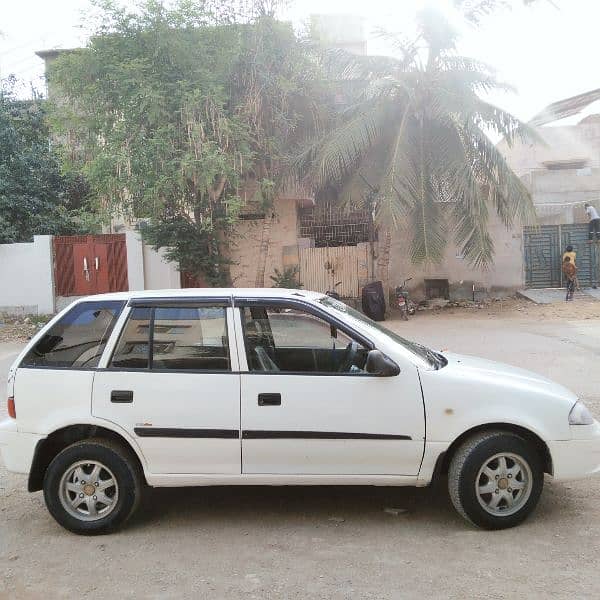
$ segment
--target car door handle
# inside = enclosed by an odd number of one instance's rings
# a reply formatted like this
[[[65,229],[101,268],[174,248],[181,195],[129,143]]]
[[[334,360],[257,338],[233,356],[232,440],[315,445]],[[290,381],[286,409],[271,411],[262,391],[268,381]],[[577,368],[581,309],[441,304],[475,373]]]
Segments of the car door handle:
[[[113,403],[133,403],[133,391],[127,390],[112,390],[110,400]]]
[[[281,405],[281,393],[262,393],[258,395],[258,406],[276,406]]]

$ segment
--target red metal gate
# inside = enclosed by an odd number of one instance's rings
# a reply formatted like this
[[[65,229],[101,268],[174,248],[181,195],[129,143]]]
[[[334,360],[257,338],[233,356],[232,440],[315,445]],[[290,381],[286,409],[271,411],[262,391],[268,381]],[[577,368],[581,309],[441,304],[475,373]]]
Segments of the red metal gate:
[[[56,296],[78,296],[108,292],[124,291],[128,290],[127,255],[125,234],[106,234],[102,235],[74,236],[54,236],[54,263],[56,290]]]

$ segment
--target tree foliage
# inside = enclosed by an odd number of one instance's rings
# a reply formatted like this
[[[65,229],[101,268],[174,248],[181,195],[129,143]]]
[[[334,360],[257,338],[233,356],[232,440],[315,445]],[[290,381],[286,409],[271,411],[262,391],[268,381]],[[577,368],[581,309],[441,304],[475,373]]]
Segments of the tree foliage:
[[[148,219],[143,234],[155,247],[166,247],[169,258],[194,275],[202,275],[214,284],[228,280],[226,240],[244,202],[251,200],[269,203],[283,180],[285,158],[299,142],[300,132],[311,132],[316,122],[318,100],[312,92],[318,79],[310,76],[312,68],[290,26],[272,19],[268,3],[213,2],[184,0],[167,5],[157,0],[147,0],[132,10],[117,7],[109,2],[99,3],[101,22],[86,48],[61,55],[49,73],[55,100],[53,124],[66,142],[66,159],[81,167],[109,213]],[[245,189],[257,189],[256,198],[247,198]]]
[[[0,92],[0,243],[30,242],[34,235],[79,233],[86,230],[90,224],[81,219],[87,200],[87,186],[80,176],[74,175],[65,176],[61,172],[59,159],[50,144],[49,132],[45,120],[45,102],[37,97],[32,100],[21,100],[14,97],[13,88],[16,81],[6,81]]]
[[[456,32],[439,13],[428,10],[419,14],[419,37],[413,41],[390,35],[399,57],[354,56],[341,51],[331,52],[325,57],[329,71],[341,81],[353,82],[356,93],[331,130],[308,146],[299,161],[300,171],[321,187],[336,182],[352,197],[364,195],[364,180],[369,181],[377,193],[375,220],[385,228],[402,227],[411,243],[411,258],[416,263],[437,263],[442,260],[448,239],[453,239],[473,266],[485,269],[493,261],[494,249],[488,227],[490,211],[495,211],[508,228],[516,219],[526,221],[534,217],[533,206],[528,192],[486,134],[488,130],[505,137],[509,144],[519,137],[535,135],[514,116],[482,99],[482,93],[506,87],[498,81],[492,69],[476,60],[458,55],[455,50]]]

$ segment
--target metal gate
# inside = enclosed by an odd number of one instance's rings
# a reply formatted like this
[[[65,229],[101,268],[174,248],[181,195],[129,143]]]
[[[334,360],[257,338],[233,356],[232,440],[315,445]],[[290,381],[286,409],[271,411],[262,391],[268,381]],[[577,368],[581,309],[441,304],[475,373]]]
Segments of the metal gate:
[[[366,265],[368,258],[366,246],[347,246],[300,249],[300,282],[304,289],[322,292],[334,290],[345,298],[357,298],[359,294],[359,271],[362,265]]]
[[[108,292],[124,291],[128,290],[127,255],[125,234],[106,234],[104,235],[74,236],[57,236],[53,238],[56,296],[78,296]]]
[[[597,284],[597,245],[588,242],[588,224],[569,224],[567,225],[548,225],[528,227],[524,227],[524,237],[525,282],[527,287],[536,288],[555,288],[563,286],[562,265],[562,255],[567,245],[572,245],[577,255],[576,261],[580,286],[589,287]]]

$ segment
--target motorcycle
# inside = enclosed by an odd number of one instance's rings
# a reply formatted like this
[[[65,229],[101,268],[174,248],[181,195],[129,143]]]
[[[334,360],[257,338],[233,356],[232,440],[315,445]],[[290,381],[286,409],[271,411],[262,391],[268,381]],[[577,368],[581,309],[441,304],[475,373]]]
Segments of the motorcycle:
[[[396,306],[400,311],[402,319],[407,321],[409,315],[414,315],[416,310],[414,303],[409,298],[408,292],[405,288],[406,284],[413,279],[412,278],[408,278],[403,281],[402,285],[395,287],[395,296]]]
[[[327,290],[325,293],[326,295],[338,300],[342,298],[341,297],[340,295],[336,290],[339,285],[341,285],[342,281],[338,281],[340,282],[335,283],[333,287],[335,288],[332,290]]]

